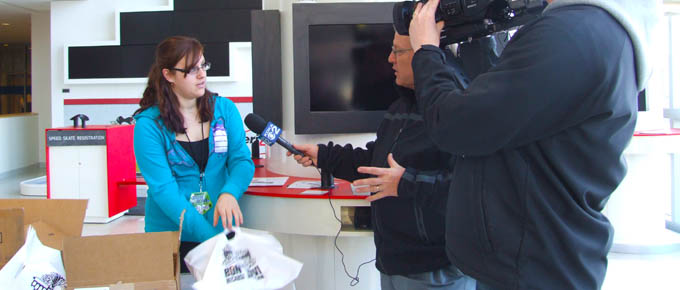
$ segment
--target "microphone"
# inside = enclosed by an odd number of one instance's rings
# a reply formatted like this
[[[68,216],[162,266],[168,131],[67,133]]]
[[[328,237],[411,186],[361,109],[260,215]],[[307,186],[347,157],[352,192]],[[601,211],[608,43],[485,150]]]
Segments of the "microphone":
[[[261,116],[251,113],[245,117],[244,122],[247,127],[252,131],[259,134],[259,138],[268,145],[271,146],[275,143],[277,143],[286,149],[290,152],[296,155],[300,155],[304,156],[304,154],[298,150],[293,147],[290,143],[281,137],[282,129],[270,122],[267,123]]]

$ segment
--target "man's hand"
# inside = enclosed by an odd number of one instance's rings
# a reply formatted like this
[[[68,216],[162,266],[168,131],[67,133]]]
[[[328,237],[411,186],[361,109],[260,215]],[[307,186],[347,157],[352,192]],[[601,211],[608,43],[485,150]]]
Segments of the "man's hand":
[[[435,21],[435,13],[440,0],[430,0],[426,4],[420,3],[415,8],[409,28],[409,35],[412,47],[415,52],[420,49],[422,45],[430,45],[439,46],[440,42],[440,32],[444,26],[444,21],[437,23]]]
[[[293,158],[300,164],[305,167],[312,166],[317,166],[318,146],[313,144],[309,144],[297,145],[293,144],[294,148],[305,154],[305,156],[298,155],[294,155]],[[290,151],[286,152],[287,156],[293,155]]]
[[[388,154],[388,163],[391,168],[367,167],[359,167],[357,172],[374,175],[377,177],[357,180],[353,182],[354,186],[369,185],[370,190],[377,193],[365,199],[370,202],[390,196],[394,197],[398,197],[398,185],[402,176],[405,171],[405,168],[401,166],[393,159],[392,154]]]
[[[232,229],[233,220],[235,220],[236,225],[240,226],[243,222],[243,216],[237,201],[234,196],[228,193],[222,193],[218,198],[214,213],[214,217],[213,226],[217,226],[218,218],[220,217],[224,228],[229,230],[233,230]]]

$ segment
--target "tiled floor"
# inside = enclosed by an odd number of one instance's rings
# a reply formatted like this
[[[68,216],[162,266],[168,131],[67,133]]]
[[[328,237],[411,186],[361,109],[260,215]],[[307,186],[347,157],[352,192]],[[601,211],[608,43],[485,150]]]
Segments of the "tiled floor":
[[[37,165],[19,170],[12,171],[8,173],[0,173],[0,198],[31,198],[28,196],[19,195],[20,191],[19,183],[22,181],[41,176],[46,175],[45,168],[42,168]],[[39,196],[34,198],[40,198]]]
[[[683,265],[680,252],[657,255],[639,255],[610,253],[608,272],[602,289],[607,290],[640,289],[685,289],[685,282],[683,278]],[[143,232],[144,218],[139,216],[125,216],[107,224],[84,224],[83,235],[99,235]],[[45,175],[45,169],[35,166],[9,174],[0,174],[0,198],[42,198],[40,197],[30,197],[19,194],[19,182],[32,178]],[[189,289],[194,280],[192,276],[186,274],[181,277],[183,289]]]

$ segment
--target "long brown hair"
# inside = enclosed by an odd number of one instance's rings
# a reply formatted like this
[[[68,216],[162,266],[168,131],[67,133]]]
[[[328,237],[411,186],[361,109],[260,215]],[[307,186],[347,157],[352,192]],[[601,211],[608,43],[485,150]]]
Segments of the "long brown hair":
[[[133,113],[136,115],[148,108],[154,106],[158,106],[160,113],[159,117],[167,128],[177,133],[184,133],[185,129],[182,116],[179,110],[179,103],[176,95],[171,88],[171,83],[166,80],[163,75],[162,70],[172,68],[185,56],[185,68],[186,72],[196,65],[203,53],[203,46],[197,39],[183,36],[173,36],[166,39],[157,45],[155,53],[155,59],[149,71],[147,86],[143,93],[143,97],[140,102],[140,108]],[[199,115],[202,122],[207,122],[212,120],[213,116],[213,93],[206,89],[204,95],[196,100]],[[184,73],[184,77],[188,74]]]

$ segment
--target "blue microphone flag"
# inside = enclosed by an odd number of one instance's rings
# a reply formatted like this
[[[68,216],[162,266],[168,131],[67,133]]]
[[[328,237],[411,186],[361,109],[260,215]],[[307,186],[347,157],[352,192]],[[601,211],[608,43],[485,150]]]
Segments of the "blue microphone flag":
[[[277,141],[280,136],[282,132],[282,130],[271,122],[268,122],[268,124],[260,135],[260,139],[266,143],[267,145],[272,146]]]

